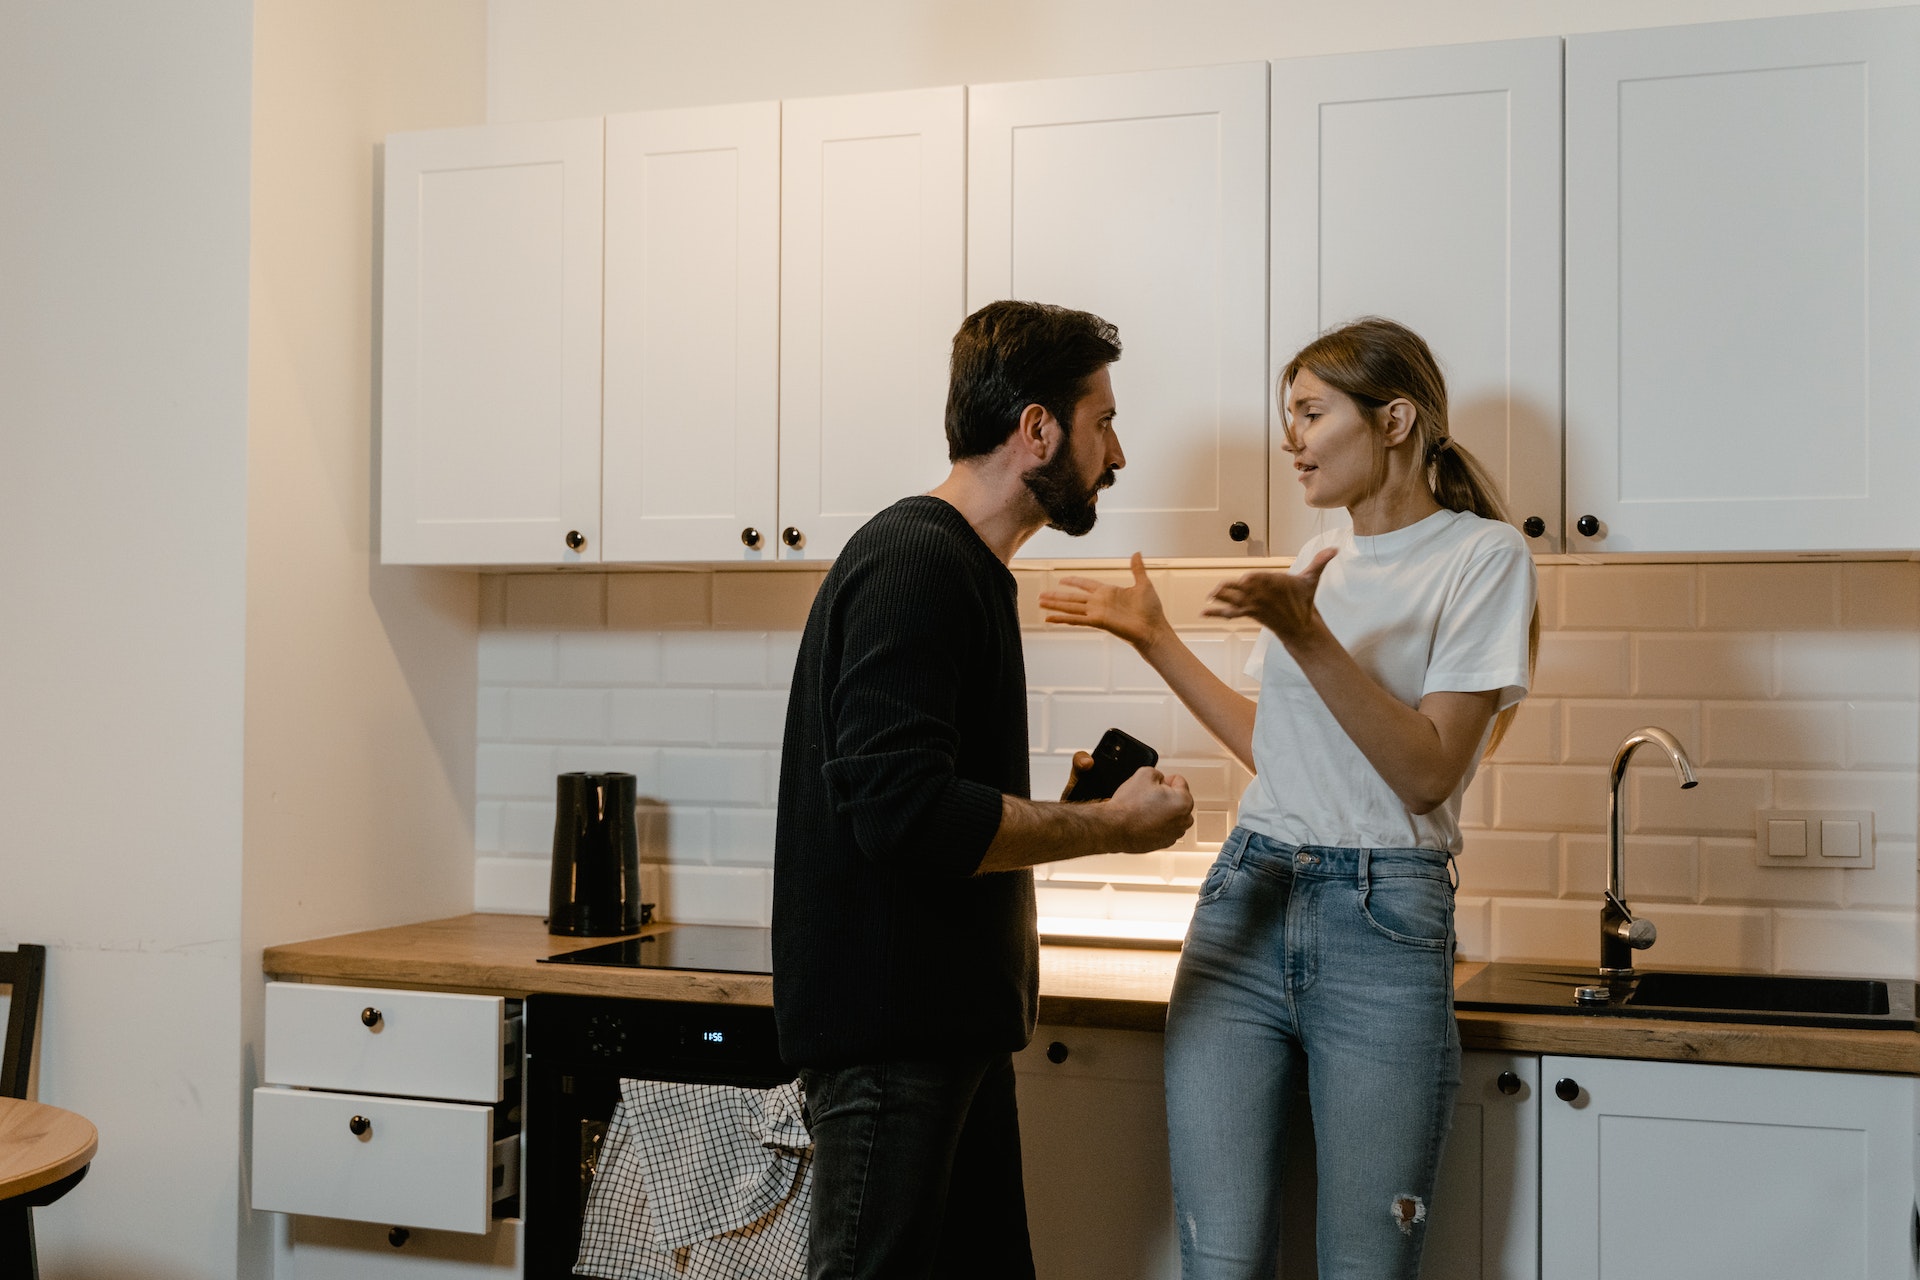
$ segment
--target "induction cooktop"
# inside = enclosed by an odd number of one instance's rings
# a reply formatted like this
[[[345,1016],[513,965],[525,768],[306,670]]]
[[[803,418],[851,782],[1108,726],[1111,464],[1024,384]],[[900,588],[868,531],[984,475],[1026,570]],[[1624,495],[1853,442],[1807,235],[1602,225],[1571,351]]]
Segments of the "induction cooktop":
[[[610,967],[765,974],[771,973],[771,929],[754,927],[701,925],[678,925],[656,928],[638,936],[545,958],[542,963],[589,965]]]

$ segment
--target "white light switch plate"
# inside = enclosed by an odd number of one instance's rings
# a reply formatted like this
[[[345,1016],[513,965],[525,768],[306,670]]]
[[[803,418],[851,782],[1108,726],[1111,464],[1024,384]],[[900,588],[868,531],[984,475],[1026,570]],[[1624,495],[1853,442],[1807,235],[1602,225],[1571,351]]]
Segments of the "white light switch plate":
[[[1776,867],[1871,868],[1874,864],[1873,810],[1784,810],[1764,809],[1756,811],[1756,865]],[[1858,856],[1836,856],[1825,847],[1824,832],[1838,832],[1830,824],[1853,824],[1858,833]]]

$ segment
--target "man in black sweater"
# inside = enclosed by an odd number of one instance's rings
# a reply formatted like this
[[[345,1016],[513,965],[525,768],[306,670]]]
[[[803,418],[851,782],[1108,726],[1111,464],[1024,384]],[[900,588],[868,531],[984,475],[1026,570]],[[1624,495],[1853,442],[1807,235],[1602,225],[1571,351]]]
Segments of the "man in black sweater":
[[[783,1057],[800,1070],[814,1145],[809,1277],[820,1280],[860,1277],[1032,1277],[1010,1054],[1026,1045],[1035,1025],[1038,947],[1031,866],[1067,857],[1166,848],[1191,825],[1191,797],[1183,779],[1143,768],[1108,800],[1071,805],[1030,800],[1024,672],[1011,557],[1043,525],[1082,535],[1094,525],[1098,495],[1125,461],[1113,428],[1114,402],[1107,366],[1121,354],[1114,328],[1088,313],[1032,303],[994,302],[968,318],[955,338],[946,421],[952,472],[938,488],[885,509],[852,537],[826,577],[810,613],[793,676],[780,780],[773,923],[775,1008]]]

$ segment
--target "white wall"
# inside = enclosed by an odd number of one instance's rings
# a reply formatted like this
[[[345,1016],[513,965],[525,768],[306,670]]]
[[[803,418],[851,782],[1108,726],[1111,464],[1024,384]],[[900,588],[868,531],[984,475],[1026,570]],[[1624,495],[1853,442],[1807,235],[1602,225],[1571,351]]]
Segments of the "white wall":
[[[393,131],[479,123],[484,118],[485,14],[483,0],[259,0],[254,17],[252,240],[244,789],[244,897],[240,984],[247,1086],[256,1085],[261,1064],[262,948],[287,941],[462,913],[473,906],[472,836],[477,609],[474,574],[380,567],[376,547],[380,140]],[[246,1220],[241,1274],[267,1275],[272,1214]]]
[[[251,2],[183,0],[168,5],[11,0],[0,11],[0,669],[0,946],[35,940],[50,946],[38,1096],[88,1115],[101,1132],[93,1173],[65,1202],[38,1213],[43,1276],[196,1280],[234,1274],[240,1118],[239,991]]]
[[[1883,6],[1886,0],[1460,0],[1067,0],[834,0],[830,3],[756,0],[707,5],[674,0],[490,0],[488,115],[494,121],[551,119],[653,108],[1214,63]]]

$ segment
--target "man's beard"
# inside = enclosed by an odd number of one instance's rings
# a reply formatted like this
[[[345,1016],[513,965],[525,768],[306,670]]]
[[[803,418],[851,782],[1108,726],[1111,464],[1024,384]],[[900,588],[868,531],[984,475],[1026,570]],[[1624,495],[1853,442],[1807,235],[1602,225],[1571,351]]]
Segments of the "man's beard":
[[[1083,484],[1078,478],[1070,452],[1063,444],[1051,460],[1026,472],[1022,479],[1047,517],[1048,526],[1073,536],[1082,536],[1091,531],[1097,520],[1097,491],[1112,486],[1115,480],[1115,468],[1108,467],[1093,484]]]

